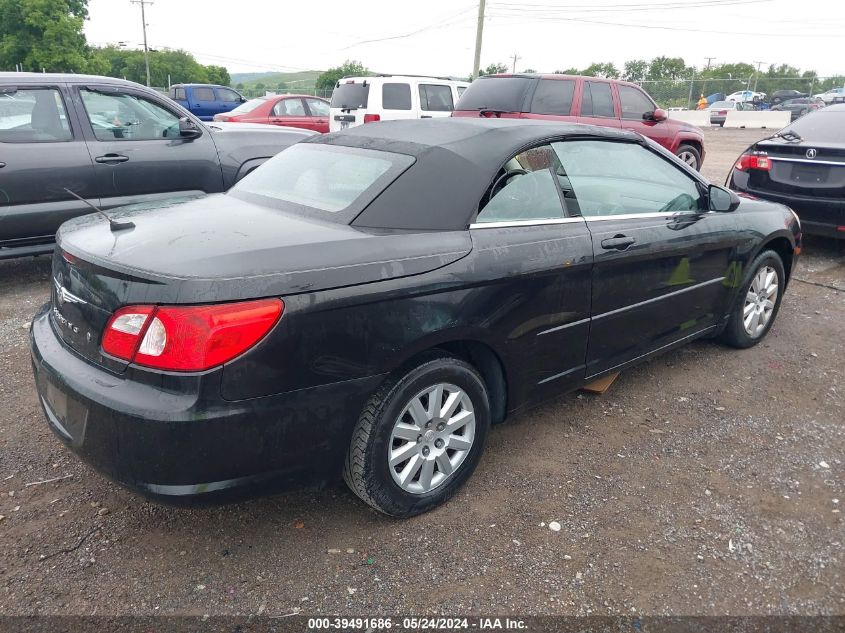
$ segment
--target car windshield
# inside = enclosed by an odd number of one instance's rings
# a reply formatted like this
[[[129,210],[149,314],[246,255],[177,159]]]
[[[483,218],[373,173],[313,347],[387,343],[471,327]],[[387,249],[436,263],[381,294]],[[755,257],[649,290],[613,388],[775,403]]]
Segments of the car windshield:
[[[243,103],[229,112],[232,114],[239,114],[251,112],[267,101],[266,97],[252,99]]]
[[[333,90],[330,107],[353,110],[360,108],[366,108],[368,103],[369,85],[362,83],[342,83]]]
[[[454,110],[495,110],[509,112],[522,112],[526,93],[536,80],[528,77],[491,77],[489,78],[479,78],[470,85],[457,102]]]
[[[798,119],[778,134],[782,136],[789,132],[796,134],[806,141],[816,142],[845,143],[845,110],[830,110],[824,109],[815,111]]]
[[[329,216],[348,210],[358,213],[397,176],[415,161],[411,156],[380,151],[314,143],[304,143],[295,145],[281,152],[237,183],[229,192],[237,196],[244,195],[257,203],[297,210]]]

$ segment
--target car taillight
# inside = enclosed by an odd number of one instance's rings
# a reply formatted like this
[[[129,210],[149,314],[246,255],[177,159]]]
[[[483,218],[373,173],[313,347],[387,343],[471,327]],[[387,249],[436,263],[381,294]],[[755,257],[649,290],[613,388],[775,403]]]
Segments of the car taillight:
[[[365,114],[364,119],[364,123],[368,123],[381,121],[380,120],[380,115],[378,114]]]
[[[265,336],[280,318],[284,310],[284,303],[279,299],[264,299],[255,301],[213,305],[189,306],[127,306],[116,311],[109,320],[102,339],[102,349],[107,354],[143,366],[175,371],[201,371],[228,362],[251,348]]]
[[[727,110],[721,110],[717,112],[717,115],[727,115]]]
[[[734,166],[738,171],[757,170],[769,171],[771,168],[771,162],[769,158],[764,155],[747,153],[740,156]]]
[[[216,115],[214,118],[215,121],[222,122],[228,122],[232,121],[232,117],[224,115]]]

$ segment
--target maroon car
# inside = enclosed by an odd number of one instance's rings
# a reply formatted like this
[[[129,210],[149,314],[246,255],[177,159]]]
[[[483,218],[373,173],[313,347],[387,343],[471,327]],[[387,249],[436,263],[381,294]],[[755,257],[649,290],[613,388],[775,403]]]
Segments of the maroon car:
[[[635,84],[621,81],[570,75],[500,74],[480,77],[469,86],[458,101],[452,116],[479,116],[569,121],[632,130],[657,142],[697,170],[701,168],[705,155],[702,132],[694,126],[668,118],[666,112],[658,107],[647,93]]]
[[[260,123],[307,129],[326,134],[329,130],[329,102],[317,97],[305,95],[270,95],[249,100],[233,110],[222,114],[216,114],[212,120],[220,122],[237,122]]]

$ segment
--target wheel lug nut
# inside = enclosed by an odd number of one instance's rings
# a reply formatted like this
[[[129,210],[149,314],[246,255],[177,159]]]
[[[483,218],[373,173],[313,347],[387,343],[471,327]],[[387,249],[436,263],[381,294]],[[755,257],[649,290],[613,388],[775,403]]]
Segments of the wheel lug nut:
[[[436,448],[440,449],[443,448],[444,444],[444,442],[443,440],[438,438],[435,442],[435,444]]]
[[[422,439],[422,434],[418,435],[416,442],[419,443],[420,443]]]
[[[430,450],[428,446],[424,446],[422,450],[422,452],[424,456],[428,456],[430,452]]]
[[[437,427],[437,431],[443,431],[445,428],[445,424],[443,423],[439,423]]]
[[[426,423],[425,428],[430,428],[432,423],[430,422],[432,421],[430,421]]]

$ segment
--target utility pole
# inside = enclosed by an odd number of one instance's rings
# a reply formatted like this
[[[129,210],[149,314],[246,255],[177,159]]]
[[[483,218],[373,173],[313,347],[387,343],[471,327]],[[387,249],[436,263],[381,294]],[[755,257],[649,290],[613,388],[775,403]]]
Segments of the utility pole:
[[[706,69],[710,70],[712,60],[717,59],[716,57],[705,57],[706,61],[707,59],[707,64]]]
[[[518,59],[522,59],[518,56],[519,55],[515,53],[512,58],[513,60],[513,68],[512,72],[516,75],[516,64]]]
[[[149,57],[149,53],[147,41],[145,11],[145,6],[148,4],[152,5],[153,4],[152,0],[130,0],[131,4],[136,4],[140,5],[141,9],[143,32],[144,55],[146,72],[146,84],[149,88],[151,81],[150,76]]]
[[[754,92],[758,91],[757,90],[757,84],[761,65],[767,63],[765,62],[760,61],[756,61],[753,63],[757,64],[757,71],[755,75]]]
[[[482,41],[485,11],[485,0],[479,0],[479,5],[477,27],[472,79],[476,79],[479,75],[481,54]]]

